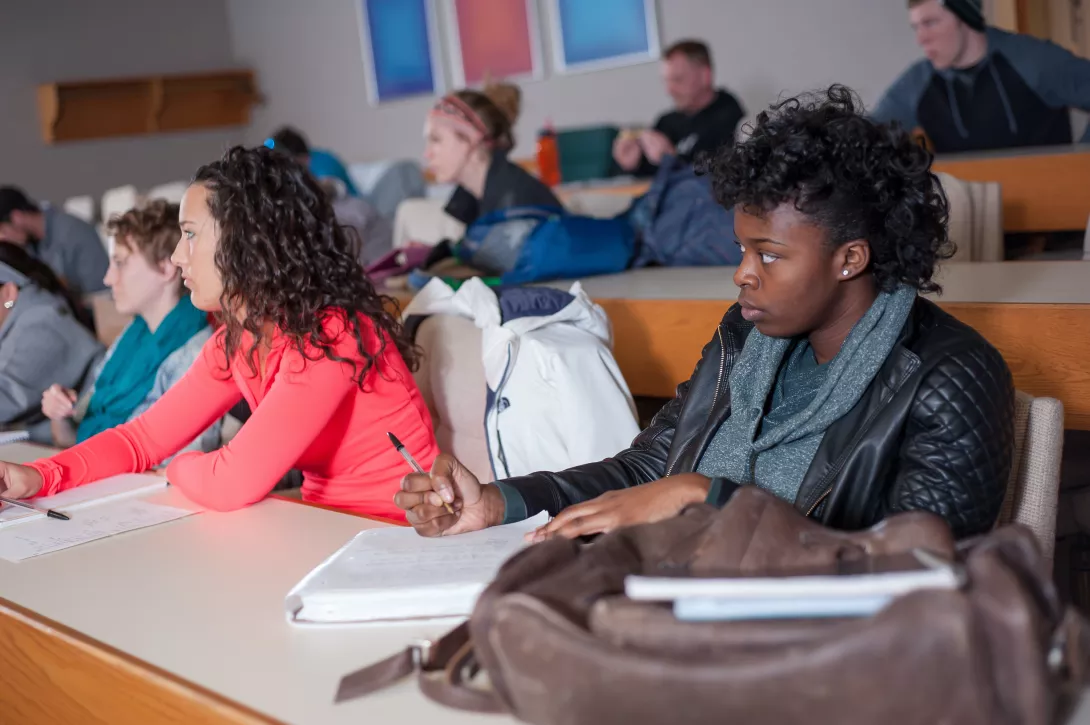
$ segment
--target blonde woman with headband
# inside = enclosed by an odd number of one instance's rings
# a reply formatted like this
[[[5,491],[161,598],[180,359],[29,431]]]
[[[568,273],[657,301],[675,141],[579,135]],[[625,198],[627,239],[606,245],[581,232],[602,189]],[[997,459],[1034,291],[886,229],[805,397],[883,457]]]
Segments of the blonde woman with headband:
[[[40,407],[43,392],[52,384],[58,382],[70,388],[78,388],[90,369],[96,364],[104,349],[79,319],[75,302],[49,267],[29,255],[21,246],[0,241],[0,428],[27,428],[36,442],[51,443],[49,424],[42,416]]]
[[[512,121],[508,111],[503,110],[485,94],[470,90],[462,90],[442,97],[429,112],[425,128],[425,161],[438,183],[454,183],[458,185],[445,210],[451,216],[468,225],[481,216],[498,210],[520,206],[562,206],[547,185],[508,159],[508,154],[514,145]]]

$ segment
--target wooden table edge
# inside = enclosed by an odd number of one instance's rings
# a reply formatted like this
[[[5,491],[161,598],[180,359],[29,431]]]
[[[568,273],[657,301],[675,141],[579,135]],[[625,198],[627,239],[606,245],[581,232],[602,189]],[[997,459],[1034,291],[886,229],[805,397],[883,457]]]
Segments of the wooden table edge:
[[[41,668],[57,668],[60,678],[42,682],[40,688],[16,688],[5,687],[0,702],[9,705],[14,695],[23,696],[38,709],[57,698],[47,697],[51,689],[64,691],[67,697],[74,697],[60,684],[75,676],[99,680],[103,672],[85,672],[89,667],[106,668],[106,678],[125,680],[140,687],[144,692],[135,693],[130,688],[121,693],[107,693],[120,699],[129,700],[144,695],[168,708],[180,703],[201,712],[201,721],[251,725],[283,725],[282,721],[275,719],[141,659],[6,599],[0,597],[0,640],[5,644],[0,649],[0,664],[6,663],[21,643],[35,649],[42,649],[33,641],[40,637],[48,638],[53,645],[60,645],[60,649],[45,661],[34,661]],[[110,714],[89,710],[92,715],[103,717],[102,722],[111,722]],[[172,717],[146,722],[187,722]],[[57,722],[61,720],[34,720],[31,722]]]

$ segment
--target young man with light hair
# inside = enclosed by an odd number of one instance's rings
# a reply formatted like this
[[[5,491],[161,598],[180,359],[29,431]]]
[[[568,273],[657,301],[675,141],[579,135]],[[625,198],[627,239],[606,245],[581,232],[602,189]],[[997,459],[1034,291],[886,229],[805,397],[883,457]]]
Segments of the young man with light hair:
[[[938,154],[1073,143],[1070,108],[1090,110],[1090,63],[1053,43],[1027,35],[1008,33],[986,25],[981,0],[908,0],[911,24],[925,56],[898,78],[873,110],[872,117],[879,122],[899,121],[907,130],[922,128]],[[1090,141],[1090,130],[1082,141]]]

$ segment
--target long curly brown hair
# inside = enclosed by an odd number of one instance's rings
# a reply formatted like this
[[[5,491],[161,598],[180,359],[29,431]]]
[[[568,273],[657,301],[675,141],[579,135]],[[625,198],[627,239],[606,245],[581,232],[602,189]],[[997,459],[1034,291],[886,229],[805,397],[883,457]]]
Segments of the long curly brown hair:
[[[410,369],[415,369],[418,355],[393,313],[394,301],[378,293],[354,253],[358,246],[347,228],[338,224],[330,200],[314,178],[290,156],[264,148],[233,147],[219,160],[199,168],[193,180],[209,190],[209,208],[221,231],[215,261],[224,286],[221,301],[226,357],[229,362],[239,347],[243,330],[252,334],[254,342],[245,356],[252,374],[257,375],[255,354],[268,323],[273,323],[304,357],[309,345],[327,359],[352,365],[355,382],[363,389],[365,379],[373,368],[380,373],[379,364],[388,344],[394,344]],[[354,338],[362,363],[335,355],[333,340],[323,328],[323,319],[330,313],[337,315]],[[379,341],[376,350],[363,326],[362,319],[370,322]],[[241,320],[236,311],[246,310]]]

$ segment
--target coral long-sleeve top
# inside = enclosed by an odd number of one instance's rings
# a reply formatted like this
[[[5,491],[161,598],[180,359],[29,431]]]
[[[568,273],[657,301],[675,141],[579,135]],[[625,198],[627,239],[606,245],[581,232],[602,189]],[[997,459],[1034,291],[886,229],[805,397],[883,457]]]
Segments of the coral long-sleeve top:
[[[386,432],[393,432],[427,471],[438,453],[428,410],[397,347],[388,341],[377,368],[369,371],[361,391],[350,365],[326,358],[319,350],[306,346],[303,354],[276,331],[263,367],[255,364],[256,375],[245,360],[253,340],[246,332],[227,367],[222,331],[210,339],[188,373],[143,415],[52,457],[30,464],[44,477],[43,496],[110,476],[148,470],[178,451],[245,397],[253,414],[230,443],[211,453],[189,452],[176,457],[167,467],[167,479],[195,502],[213,510],[227,511],[244,507],[265,497],[288,470],[295,468],[304,472],[303,500],[402,521],[405,513],[395,506],[392,499],[409,467],[390,443]],[[326,313],[324,326],[337,356],[361,363],[354,337],[345,330],[342,314]],[[380,341],[369,320],[360,318],[367,351],[376,351]]]

